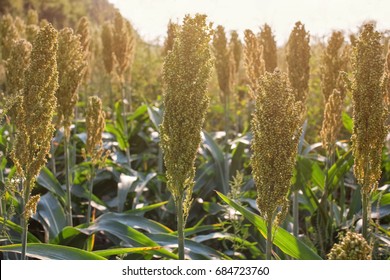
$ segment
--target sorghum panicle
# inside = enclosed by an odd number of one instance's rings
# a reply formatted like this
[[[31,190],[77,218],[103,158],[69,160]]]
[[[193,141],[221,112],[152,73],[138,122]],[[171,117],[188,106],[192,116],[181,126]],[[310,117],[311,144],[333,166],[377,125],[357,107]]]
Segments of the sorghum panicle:
[[[334,31],[329,39],[328,44],[321,58],[322,62],[321,69],[321,87],[324,98],[325,104],[327,103],[329,97],[333,92],[334,89],[336,89],[342,94],[345,92],[339,88],[343,86],[340,83],[340,71],[345,71],[347,62],[346,58],[342,52],[342,48],[344,44],[344,37],[341,31]]]
[[[68,140],[70,136],[70,127],[72,123],[74,115],[74,108],[78,99],[78,95],[77,91],[84,75],[86,64],[81,44],[78,36],[74,34],[72,29],[69,28],[65,28],[60,31],[58,41],[58,47],[57,60],[59,76],[58,80],[59,84],[59,87],[56,93],[58,109],[58,125],[63,124],[65,136]]]
[[[258,85],[258,81],[265,72],[265,64],[263,58],[263,48],[260,43],[258,39],[255,35],[251,30],[245,30],[245,45],[244,52],[246,71],[249,80],[250,92],[252,98],[254,98],[254,93],[257,89]]]
[[[46,158],[49,153],[51,140],[53,135],[54,128],[52,121],[56,106],[56,101],[55,92],[58,87],[58,76],[56,56],[57,54],[57,31],[49,24],[40,30],[32,47],[30,63],[25,73],[25,79],[22,99],[18,106],[18,112],[15,123],[17,130],[14,146],[11,155],[18,173],[20,177],[25,178],[27,185],[32,186],[35,179],[46,162]]]
[[[221,98],[222,102],[226,96],[230,95],[233,86],[233,82],[234,78],[233,76],[235,71],[231,71],[234,67],[234,59],[231,59],[231,53],[228,47],[228,43],[225,32],[223,26],[219,25],[215,31],[212,44],[213,44],[213,47],[215,59],[215,65],[218,79],[219,87],[222,92]]]
[[[91,45],[90,24],[88,18],[84,16],[79,20],[78,25],[76,30],[76,34],[78,34],[84,56],[84,61],[88,64],[87,62],[90,60],[91,54],[90,45]],[[86,66],[85,70],[84,79],[87,80],[89,76],[90,72],[90,68]]]
[[[169,51],[171,51],[173,47],[174,43],[175,40],[179,31],[180,27],[178,24],[174,23],[170,20],[168,24],[167,31],[167,36],[164,43],[163,50],[163,55],[167,55]]]
[[[279,206],[280,208],[278,212],[285,213],[288,205],[287,198],[295,162],[300,133],[300,116],[302,108],[302,103],[296,100],[286,75],[278,71],[272,73],[266,72],[261,79],[260,85],[255,93],[255,111],[252,118],[252,126],[253,138],[251,146],[252,150],[251,164],[253,177],[256,185],[258,195],[257,202],[260,212],[265,219],[272,219]]]
[[[259,35],[259,39],[260,43],[263,47],[263,57],[265,65],[265,70],[269,72],[273,72],[277,66],[277,51],[276,42],[275,40],[270,26],[266,24],[265,23],[261,30]]]
[[[113,43],[112,47],[115,55],[117,66],[116,68],[118,76],[122,78],[124,73],[129,67],[133,61],[135,49],[135,39],[132,28],[129,22],[123,18],[118,11],[115,16],[114,22],[113,39]]]
[[[233,31],[231,32],[230,45],[230,49],[233,54],[234,62],[235,62],[234,67],[237,76],[238,71],[239,71],[241,59],[242,51],[242,44],[238,36],[238,35],[237,31]]]
[[[103,24],[101,37],[103,46],[103,60],[105,69],[108,74],[111,74],[114,68],[115,58],[114,60],[113,43],[113,28],[111,24],[112,23],[107,22]]]
[[[336,89],[334,89],[327,102],[325,106],[324,114],[324,118],[320,135],[322,140],[322,144],[326,151],[328,155],[331,155],[332,151],[334,151],[335,143],[336,145],[337,138],[342,126],[342,118],[343,98],[341,93]]]
[[[305,29],[305,26],[300,22],[296,22],[295,26],[290,34],[287,46],[287,50],[286,57],[288,69],[288,74],[289,80],[294,91],[296,95],[297,101],[301,101],[304,105],[307,98],[308,88],[310,69],[309,63],[310,57],[310,47],[309,43],[310,39],[309,34]]]
[[[105,127],[105,114],[102,108],[102,102],[100,98],[96,96],[92,96],[88,98],[86,117],[87,140],[86,147],[86,154],[90,157],[93,164],[97,163],[101,158],[103,151],[102,145],[103,145],[102,139],[102,135],[104,131]]]
[[[372,249],[362,235],[357,233],[348,231],[345,236],[341,239],[339,243],[334,244],[330,252],[326,257],[330,260],[371,260],[371,253]]]
[[[192,191],[195,172],[194,163],[201,140],[201,132],[209,102],[206,92],[212,66],[209,44],[211,35],[211,29],[206,23],[206,16],[198,14],[193,18],[188,15],[184,18],[183,25],[176,40],[172,51],[167,54],[163,68],[163,80],[165,87],[164,96],[164,113],[162,125],[160,126],[161,144],[164,154],[164,159],[167,171],[168,187],[174,198],[176,203],[180,203],[184,193]]]
[[[16,115],[17,111],[13,104],[21,102],[20,98],[23,93],[25,78],[25,72],[30,62],[31,44],[25,40],[20,40],[16,42],[15,40],[8,59],[6,62],[6,83],[7,101],[11,102],[9,103],[10,108],[8,114],[13,120]]]
[[[0,48],[1,56],[2,60],[7,60],[11,51],[12,45],[13,45],[13,41],[19,39],[19,35],[13,19],[11,15],[10,14],[6,14],[1,17],[0,26]]]
[[[352,150],[354,157],[354,173],[362,187],[362,192],[367,193],[376,188],[381,175],[381,163],[383,142],[388,130],[385,125],[387,114],[384,102],[385,85],[382,84],[384,71],[384,60],[382,56],[383,49],[380,40],[381,36],[374,28],[373,24],[366,24],[355,45],[353,56],[353,67],[352,96],[354,125],[352,139]]]

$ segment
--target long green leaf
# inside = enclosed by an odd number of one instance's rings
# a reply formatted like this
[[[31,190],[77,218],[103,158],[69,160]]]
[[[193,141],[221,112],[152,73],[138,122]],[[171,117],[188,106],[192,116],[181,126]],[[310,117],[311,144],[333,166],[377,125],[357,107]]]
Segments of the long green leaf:
[[[27,245],[27,251],[26,255],[29,257],[44,260],[105,260],[105,258],[96,254],[79,249],[65,246],[49,244],[37,244],[31,243]],[[22,249],[21,244],[15,244],[11,245],[0,246],[0,251],[5,252],[10,252],[21,253]]]
[[[102,257],[107,257],[115,255],[126,254],[137,253],[141,253],[151,251],[157,251],[163,248],[161,246],[157,246],[155,247],[142,247],[122,248],[117,248],[102,250],[93,251],[93,253]]]
[[[303,260],[320,260],[321,258],[311,249],[305,244],[301,241],[282,228],[278,227],[276,231],[275,231],[273,243],[278,247],[285,253],[290,256],[296,259]],[[224,201],[229,205],[238,211],[255,226],[256,226],[263,236],[266,236],[267,228],[265,220],[259,216],[246,209],[227,197],[222,194],[218,192],[217,193],[221,198]]]
[[[9,220],[5,220],[3,216],[2,218],[0,215],[0,222],[1,226],[5,225],[7,227],[17,233],[21,235],[23,230],[21,226],[16,224]],[[32,234],[29,232],[28,231],[27,237],[27,241],[31,243],[40,243],[40,240]],[[20,235],[18,240],[19,242],[20,240]]]
[[[85,229],[80,229],[80,231],[86,234],[90,235],[96,232],[103,231],[108,233],[118,238],[128,244],[133,246],[152,247],[159,247],[160,245],[150,238],[144,234],[128,226],[117,221],[107,220],[103,220],[102,222],[96,223]],[[162,249],[157,251],[152,251],[157,255],[158,255],[174,259],[177,259],[177,255],[172,253],[166,249]]]
[[[37,183],[59,197],[62,203],[65,205],[65,199],[66,195],[64,190],[62,189],[61,185],[57,179],[51,171],[46,167],[43,167],[37,179]]]

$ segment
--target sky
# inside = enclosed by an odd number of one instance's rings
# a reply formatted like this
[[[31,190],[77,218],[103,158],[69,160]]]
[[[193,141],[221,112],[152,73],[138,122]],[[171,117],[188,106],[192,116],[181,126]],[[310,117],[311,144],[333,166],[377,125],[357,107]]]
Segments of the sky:
[[[390,0],[108,0],[121,11],[122,15],[128,19],[144,39],[148,41],[156,40],[163,41],[166,35],[167,25],[170,19],[174,22],[181,23],[184,15],[200,13],[208,15],[208,19],[213,22],[214,26],[223,25],[226,30],[237,30],[241,35],[245,29],[250,29],[257,33],[265,22],[271,27],[279,46],[286,42],[295,22],[299,20],[305,24],[305,28],[312,35],[321,37],[329,35],[332,30],[343,30],[349,32],[356,32],[362,23],[369,20],[375,20],[377,24],[377,29],[383,31],[390,28]]]

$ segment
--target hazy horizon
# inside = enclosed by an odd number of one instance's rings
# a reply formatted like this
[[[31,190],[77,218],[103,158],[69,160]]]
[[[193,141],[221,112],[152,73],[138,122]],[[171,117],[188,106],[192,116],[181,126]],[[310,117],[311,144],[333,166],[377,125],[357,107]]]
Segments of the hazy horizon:
[[[334,30],[342,30],[348,32],[356,32],[363,22],[372,20],[377,22],[377,30],[382,31],[390,29],[390,1],[386,0],[367,1],[363,0],[346,0],[342,1],[332,0],[323,1],[315,0],[298,0],[294,1],[278,0],[269,1],[263,0],[154,0],[110,0],[132,24],[145,41],[162,41],[166,35],[167,25],[169,20],[180,23],[185,14],[202,13],[208,15],[208,20],[213,22],[214,26],[223,25],[227,31],[236,30],[242,35],[245,29],[250,29],[257,33],[264,22],[271,26],[278,45],[282,45],[286,42],[295,22],[299,20],[303,23],[310,34],[319,37],[327,36]]]

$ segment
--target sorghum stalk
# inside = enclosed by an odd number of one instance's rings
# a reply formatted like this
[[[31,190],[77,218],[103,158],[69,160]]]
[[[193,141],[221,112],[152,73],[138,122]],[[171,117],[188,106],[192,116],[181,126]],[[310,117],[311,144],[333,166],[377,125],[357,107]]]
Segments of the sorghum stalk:
[[[294,28],[290,34],[287,46],[287,52],[286,57],[288,69],[288,77],[295,95],[297,101],[301,101],[303,105],[303,109],[301,113],[301,126],[306,114],[306,107],[305,105],[307,97],[310,68],[309,64],[310,54],[310,47],[309,42],[310,38],[308,32],[306,32],[304,25],[300,22],[296,22]],[[298,236],[299,230],[299,208],[298,198],[299,186],[294,186],[293,195],[293,212],[294,226],[293,231],[295,236]]]
[[[224,180],[223,184],[224,188],[224,193],[227,193],[229,184],[229,150],[228,146],[229,132],[229,118],[230,98],[232,90],[234,79],[235,70],[234,67],[234,59],[232,54],[228,47],[228,43],[223,26],[219,25],[216,30],[214,34],[213,41],[213,45],[215,60],[215,65],[217,72],[218,81],[219,87],[221,91],[220,98],[224,105],[224,128],[225,132],[224,147],[225,151],[224,156]]]
[[[381,158],[384,139],[388,130],[385,124],[387,116],[387,112],[384,99],[385,95],[384,74],[384,60],[382,56],[383,48],[380,41],[381,35],[375,30],[373,24],[365,24],[354,48],[353,55],[353,69],[352,100],[354,125],[352,139],[352,152],[354,156],[354,173],[361,187],[363,224],[362,232],[364,238],[368,239],[368,219],[370,207],[370,196],[373,190],[377,188],[381,173]]]
[[[57,101],[58,119],[56,124],[64,126],[64,148],[66,180],[67,200],[67,223],[70,227],[72,223],[71,193],[72,179],[70,155],[70,147],[69,143],[70,139],[70,129],[74,116],[74,109],[78,99],[77,89],[81,83],[85,73],[86,65],[85,59],[82,47],[78,36],[74,34],[72,29],[68,28],[65,28],[60,31],[58,41],[58,47],[57,60],[59,76],[58,80],[59,84],[59,87],[56,93]]]
[[[206,16],[197,14],[195,17],[185,16],[181,30],[177,35],[172,51],[168,53],[165,59],[163,69],[163,80],[165,88],[163,96],[165,110],[160,128],[161,146],[163,150],[166,169],[167,187],[172,194],[176,206],[178,231],[179,258],[184,260],[184,229],[190,206],[195,173],[194,163],[201,140],[201,132],[209,102],[206,92],[212,65],[209,47],[211,29],[206,24]]]
[[[51,140],[54,128],[52,121],[56,104],[55,92],[58,86],[58,77],[56,57],[57,47],[57,32],[51,25],[47,25],[38,33],[32,48],[30,63],[25,73],[25,78],[23,92],[21,96],[21,100],[18,104],[18,113],[15,120],[17,131],[16,137],[13,149],[11,153],[11,157],[15,165],[17,174],[22,180],[22,189],[23,211],[21,219],[21,226],[23,227],[22,240],[22,259],[26,258],[28,223],[28,219],[35,210],[39,197],[30,197],[31,191],[35,183],[35,179],[46,162],[46,158],[49,153]]]
[[[88,99],[86,118],[87,139],[86,148],[86,157],[90,160],[91,166],[91,175],[89,187],[89,199],[87,215],[87,226],[90,222],[91,218],[91,205],[93,189],[93,182],[95,174],[95,169],[102,159],[102,156],[104,151],[102,147],[103,144],[102,139],[102,135],[104,131],[105,127],[105,114],[102,109],[102,101],[97,96],[93,96]]]
[[[302,103],[297,101],[286,76],[278,71],[272,73],[266,72],[259,81],[257,89],[255,93],[255,111],[252,118],[252,126],[253,137],[251,146],[252,150],[252,155],[251,159],[252,171],[257,191],[257,203],[260,213],[267,222],[267,259],[271,258],[270,246],[272,246],[272,228],[282,221],[287,213],[288,205],[287,195],[289,190],[295,161],[300,133]]]
[[[129,105],[129,111],[131,111],[131,94],[127,95],[126,91],[125,82],[125,78],[124,74],[131,66],[133,61],[135,50],[135,39],[132,28],[129,22],[124,19],[118,11],[115,16],[114,22],[113,37],[113,50],[116,60],[116,71],[119,77],[122,97],[122,108],[123,128],[126,141],[129,141],[129,133],[128,129],[127,116],[128,112],[126,104],[127,102]],[[130,148],[128,144],[126,150],[126,155],[130,170],[131,169]]]

